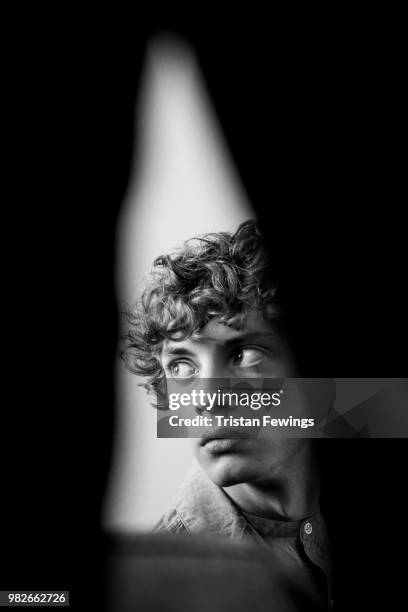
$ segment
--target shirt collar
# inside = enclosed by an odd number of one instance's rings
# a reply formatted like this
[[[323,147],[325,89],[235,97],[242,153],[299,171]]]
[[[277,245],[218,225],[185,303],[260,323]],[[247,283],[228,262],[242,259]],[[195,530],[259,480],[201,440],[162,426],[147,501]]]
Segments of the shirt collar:
[[[199,533],[204,531],[208,534],[217,535],[223,534],[234,539],[243,539],[247,530],[247,522],[236,506],[231,502],[221,487],[217,486],[209,479],[198,465],[194,464],[189,471],[180,488],[176,500],[175,507],[186,529],[191,533]]]
[[[263,536],[251,522],[250,516],[246,517],[219,486],[215,485],[206,475],[197,463],[193,463],[178,491],[175,503],[175,508],[187,531],[192,534],[203,533],[209,535],[230,537],[237,541],[248,538],[259,543],[263,547],[269,548]],[[313,563],[321,568],[326,575],[331,587],[332,577],[329,544],[325,522],[319,510],[314,515],[301,521],[292,522],[288,525],[281,521],[265,519],[265,529],[267,524],[272,529],[267,531],[271,537],[274,530],[276,537],[289,537],[296,530],[299,538],[307,555]]]

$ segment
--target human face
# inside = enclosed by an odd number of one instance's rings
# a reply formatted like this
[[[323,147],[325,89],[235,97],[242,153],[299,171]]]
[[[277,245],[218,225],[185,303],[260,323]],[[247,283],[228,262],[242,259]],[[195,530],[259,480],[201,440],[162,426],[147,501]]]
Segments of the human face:
[[[238,330],[224,324],[217,319],[213,319],[198,333],[185,340],[179,341],[165,341],[162,352],[162,364],[167,378],[199,379],[234,378],[280,378],[295,377],[296,373],[293,357],[287,343],[274,325],[266,320],[259,312],[253,312],[247,317],[244,327]],[[218,443],[204,437],[194,441],[194,452],[200,464],[211,480],[220,486],[226,486],[261,479],[280,468],[297,449],[302,440],[279,438],[266,438],[250,436],[237,438],[233,436]]]

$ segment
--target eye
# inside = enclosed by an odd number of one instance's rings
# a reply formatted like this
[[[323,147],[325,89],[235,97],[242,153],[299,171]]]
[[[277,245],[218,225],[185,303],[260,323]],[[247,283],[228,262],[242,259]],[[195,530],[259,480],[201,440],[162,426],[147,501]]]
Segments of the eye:
[[[237,351],[233,356],[233,365],[244,368],[254,367],[260,364],[263,360],[265,356],[264,352],[256,348],[249,348],[243,348]]]
[[[195,366],[187,362],[180,361],[174,362],[168,368],[171,374],[175,378],[190,378],[198,374],[198,370]]]

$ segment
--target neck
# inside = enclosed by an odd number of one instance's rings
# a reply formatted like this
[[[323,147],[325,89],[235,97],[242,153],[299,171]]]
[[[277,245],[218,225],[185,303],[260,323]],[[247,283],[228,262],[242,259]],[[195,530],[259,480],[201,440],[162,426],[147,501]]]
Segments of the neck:
[[[240,483],[224,489],[226,493],[241,510],[258,516],[290,521],[302,520],[316,512],[319,506],[320,482],[318,466],[311,440],[305,440],[304,444],[288,459],[278,467],[273,469],[265,476],[250,482]]]

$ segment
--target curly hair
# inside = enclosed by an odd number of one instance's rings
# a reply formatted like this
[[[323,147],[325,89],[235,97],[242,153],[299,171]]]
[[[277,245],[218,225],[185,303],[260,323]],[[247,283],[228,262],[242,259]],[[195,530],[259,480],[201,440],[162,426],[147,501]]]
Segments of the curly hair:
[[[122,358],[130,371],[147,379],[143,386],[159,398],[165,393],[165,376],[160,359],[163,342],[167,339],[182,340],[203,328],[212,318],[217,317],[225,324],[239,329],[243,324],[248,313],[255,309],[261,311],[267,320],[277,319],[279,312],[275,295],[276,289],[268,280],[269,263],[258,225],[255,221],[249,220],[242,223],[234,233],[223,232],[206,234],[186,241],[182,249],[171,255],[159,256],[154,262],[150,279],[139,302],[125,314],[130,327],[123,338]]]

